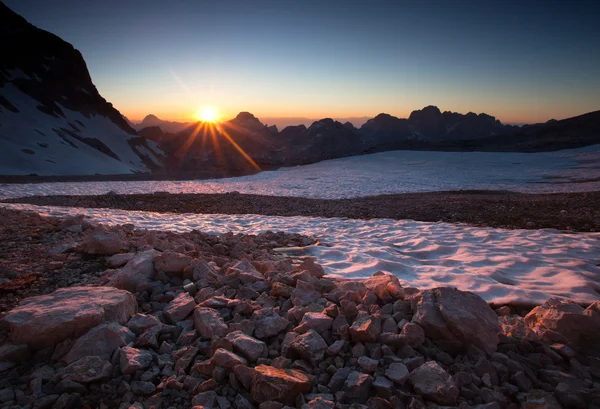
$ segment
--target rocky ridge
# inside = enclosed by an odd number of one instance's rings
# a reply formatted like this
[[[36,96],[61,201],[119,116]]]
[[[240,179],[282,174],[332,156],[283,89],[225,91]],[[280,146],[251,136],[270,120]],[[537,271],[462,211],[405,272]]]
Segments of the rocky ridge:
[[[50,223],[55,234],[69,235],[73,245],[54,254],[104,260],[108,268],[85,287],[80,283],[40,296],[27,298],[3,315],[6,337],[0,346],[0,407],[59,408],[85,407],[162,408],[338,408],[527,408],[595,408],[600,406],[600,362],[595,346],[600,339],[600,301],[585,308],[571,302],[553,299],[530,311],[517,311],[509,305],[493,310],[475,294],[448,288],[423,290],[402,287],[394,276],[378,272],[366,280],[337,280],[326,277],[322,268],[311,260],[289,260],[270,251],[276,247],[311,243],[310,238],[273,232],[257,236],[234,235],[210,236],[197,232],[174,234],[137,230],[130,226],[97,226],[75,218]],[[28,321],[38,314],[47,314],[33,326]],[[86,305],[77,301],[77,294],[85,293]],[[18,219],[18,213],[3,211],[3,215]]]

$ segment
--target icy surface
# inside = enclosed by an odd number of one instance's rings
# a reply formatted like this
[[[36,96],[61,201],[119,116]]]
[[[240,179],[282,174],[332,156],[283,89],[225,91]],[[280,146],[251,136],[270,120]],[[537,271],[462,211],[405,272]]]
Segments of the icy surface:
[[[7,207],[34,210],[42,214],[57,216],[85,214],[98,222],[113,224],[133,223],[139,228],[181,231],[196,229],[214,234],[232,231],[236,233],[259,233],[267,230],[293,232],[315,236],[321,245],[298,249],[288,249],[288,256],[314,256],[325,268],[328,274],[346,277],[368,277],[378,270],[394,273],[404,284],[419,288],[430,288],[438,286],[452,286],[477,293],[489,302],[498,303],[538,304],[553,296],[567,297],[582,303],[589,303],[600,298],[600,233],[567,234],[552,230],[510,230],[490,228],[479,228],[456,224],[415,222],[410,220],[397,221],[388,219],[356,220],[335,218],[281,217],[252,215],[186,214],[172,214],[118,210],[47,207],[2,204]]]
[[[0,186],[0,198],[36,195],[65,194],[69,195],[88,194],[102,194],[112,191],[123,194],[162,191],[174,193],[218,193],[234,191],[264,195],[322,198],[337,198],[360,197],[382,194],[469,189],[488,189],[527,192],[570,192],[600,190],[600,144],[584,148],[543,153],[510,153],[395,151],[331,160],[309,165],[264,172],[254,175],[234,178],[192,181],[88,182],[82,183],[53,183]]]

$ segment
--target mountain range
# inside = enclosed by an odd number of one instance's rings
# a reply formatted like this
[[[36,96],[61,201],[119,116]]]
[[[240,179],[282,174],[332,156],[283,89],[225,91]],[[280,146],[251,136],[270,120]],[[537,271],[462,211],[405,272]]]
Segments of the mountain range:
[[[412,112],[408,118],[399,118],[383,113],[371,119],[357,118],[344,122],[328,118],[305,124],[283,127],[263,119],[269,126],[248,112],[242,112],[234,118],[219,124],[168,122],[149,114],[141,123],[133,124],[99,94],[91,79],[82,55],[71,45],[53,34],[35,27],[0,2],[0,41],[3,45],[3,55],[0,61],[0,175],[63,175],[152,174],[158,177],[195,177],[199,175],[240,174],[286,166],[300,165],[334,158],[398,149],[469,151],[517,151],[530,152],[571,148],[600,143],[600,111],[558,121],[520,127],[503,124],[492,116],[486,114],[443,112],[433,105]],[[285,118],[291,121],[304,118]]]

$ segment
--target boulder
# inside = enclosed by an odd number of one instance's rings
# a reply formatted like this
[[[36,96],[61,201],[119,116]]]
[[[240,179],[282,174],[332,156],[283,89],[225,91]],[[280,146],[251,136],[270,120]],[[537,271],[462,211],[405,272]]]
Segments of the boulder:
[[[234,353],[223,348],[218,348],[214,353],[211,361],[217,366],[222,368],[231,369],[239,365],[243,365],[245,366],[249,363],[242,357]]]
[[[278,401],[289,405],[293,405],[297,396],[301,393],[308,393],[312,387],[312,379],[302,371],[289,369],[279,369],[271,366],[263,365],[255,366],[252,379],[251,392],[252,397],[256,402],[261,403],[268,401]]]
[[[94,327],[104,322],[116,322],[124,325],[130,317],[137,312],[137,304],[134,295],[127,291],[120,290],[110,287],[69,287],[59,289],[52,293],[47,295],[32,297],[22,300],[20,305],[7,313],[4,320],[8,325],[11,331],[11,337],[17,343],[25,343],[34,348],[42,348],[55,345],[66,339],[79,337]]]
[[[367,374],[361,373],[356,371],[352,371],[346,379],[344,386],[344,391],[347,397],[351,401],[356,401],[360,403],[364,403],[369,398],[370,392],[371,387],[373,382],[373,377]]]
[[[290,351],[295,355],[310,362],[317,362],[323,359],[328,346],[324,339],[316,331],[311,329],[305,333],[298,336],[292,341],[289,347]]]
[[[120,367],[123,374],[134,374],[136,371],[145,369],[149,367],[152,362],[152,355],[149,351],[141,349],[134,348],[126,346],[126,347],[121,348],[119,358]]]
[[[136,254],[124,267],[106,274],[108,280],[107,285],[133,292],[136,292],[137,287],[143,285],[149,285],[155,276],[154,259],[160,253],[155,250],[148,250]]]
[[[111,363],[96,356],[88,356],[76,361],[65,367],[63,378],[65,378],[75,382],[84,383],[96,382],[108,379],[112,376],[113,368]]]
[[[321,333],[330,329],[332,325],[333,319],[327,315],[322,313],[316,312],[308,312],[304,314],[300,323],[294,330],[295,332],[304,333],[311,329]]]
[[[192,257],[184,254],[168,250],[163,252],[156,257],[154,261],[154,265],[157,271],[161,271],[168,274],[181,274],[185,268],[189,266],[192,262]]]
[[[229,330],[223,319],[216,310],[210,308],[200,307],[196,307],[193,314],[194,326],[199,332],[202,338],[211,339],[215,336],[225,337],[229,331]]]
[[[393,275],[381,272],[376,272],[373,276],[363,281],[366,289],[372,291],[378,298],[382,304],[392,303],[404,296],[404,291],[397,277]]]
[[[547,343],[555,343],[566,344],[583,350],[587,352],[594,353],[597,345],[600,340],[600,314],[598,310],[600,300],[585,309],[573,301],[566,301],[553,298],[548,300],[543,304],[533,309],[524,319],[526,326],[530,329],[537,339]]]
[[[408,379],[417,394],[422,396],[425,400],[430,400],[440,405],[446,405],[451,406],[455,405],[459,394],[459,390],[453,382],[452,378],[436,361],[429,361],[411,372]]]
[[[165,307],[164,311],[164,315],[167,320],[174,324],[185,319],[195,308],[196,304],[193,298],[187,293],[181,293],[176,297]]]
[[[312,276],[321,279],[324,275],[324,270],[322,266],[316,263],[315,262],[313,258],[308,258],[297,267],[297,270],[302,271],[307,270]]]
[[[268,349],[265,343],[248,335],[241,331],[235,331],[227,334],[226,338],[232,345],[234,351],[241,354],[246,357],[249,361],[254,362],[261,357],[266,357],[268,354]]]
[[[115,232],[111,232],[100,229],[96,229],[90,234],[85,236],[80,249],[83,253],[93,255],[112,255],[120,252],[124,245],[124,243],[119,234]]]
[[[123,253],[119,254],[115,254],[111,256],[106,259],[108,265],[113,268],[119,268],[127,264],[135,255],[135,253]]]
[[[400,363],[391,363],[385,371],[385,376],[396,384],[400,385],[404,385],[409,376],[409,370],[404,364]]]
[[[373,343],[377,341],[381,332],[381,324],[380,319],[367,313],[361,312],[354,321],[349,330],[353,341],[354,342]]]
[[[139,335],[143,333],[149,329],[160,324],[157,318],[151,315],[141,314],[136,314],[127,322],[126,326],[132,331],[136,334]]]
[[[17,344],[7,343],[0,346],[0,362],[9,362],[7,361],[16,362],[21,362],[26,360],[30,358],[31,352],[27,344]]]
[[[285,330],[291,322],[281,316],[271,308],[264,308],[253,312],[252,319],[255,324],[255,336],[260,339],[266,339],[277,335]]]
[[[75,342],[73,346],[63,359],[65,363],[70,364],[86,356],[97,356],[102,359],[109,360],[112,354],[116,349],[125,345],[135,340],[135,334],[125,327],[117,323],[103,323],[93,328]]]
[[[412,297],[412,308],[414,312],[412,321],[423,328],[427,337],[435,341],[444,349],[457,350],[472,344],[490,354],[496,351],[499,340],[498,333],[500,329],[497,316],[490,306],[480,297],[475,294],[458,290],[453,288],[443,287],[422,291]]]

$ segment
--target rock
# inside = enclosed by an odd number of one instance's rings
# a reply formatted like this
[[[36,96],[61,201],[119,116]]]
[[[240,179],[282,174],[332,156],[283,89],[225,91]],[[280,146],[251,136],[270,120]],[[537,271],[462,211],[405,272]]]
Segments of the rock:
[[[249,361],[254,362],[261,357],[266,357],[268,354],[268,350],[267,345],[263,342],[248,335],[241,331],[235,331],[227,334],[226,339],[232,344],[234,352],[239,353],[246,357]]]
[[[600,340],[600,315],[598,311],[599,301],[584,309],[574,301],[567,301],[551,298],[541,305],[533,309],[524,319],[526,326],[542,341],[548,343],[560,343],[584,350],[585,352],[594,353],[597,345]]]
[[[377,376],[374,381],[372,385],[375,389],[378,396],[383,396],[381,397],[387,398],[391,397],[394,393],[394,384],[389,379],[384,376]]]
[[[308,258],[297,267],[297,270],[302,271],[307,270],[313,277],[318,278],[323,278],[324,274],[324,270],[322,266],[316,263],[315,262],[313,258]]]
[[[243,396],[239,394],[237,394],[235,399],[233,403],[234,408],[237,409],[254,409],[254,407],[250,402],[250,401]]]
[[[197,406],[201,407],[205,409],[217,409],[217,394],[213,391],[208,391],[199,393],[193,397],[192,402],[192,406]]]
[[[127,322],[126,326],[132,331],[136,334],[139,335],[145,332],[149,329],[160,324],[162,324],[155,317],[151,315],[141,314],[136,314]]]
[[[127,328],[117,323],[104,323],[93,328],[75,342],[73,346],[70,350],[63,358],[66,364],[70,364],[86,356],[97,356],[102,359],[109,360],[112,354],[116,349],[134,341],[136,336]]]
[[[88,356],[76,361],[65,367],[64,374],[64,378],[68,379],[75,382],[84,383],[96,382],[108,379],[112,376],[113,368],[111,363],[96,356]]]
[[[331,328],[333,320],[334,319],[322,313],[312,312],[308,312],[304,314],[304,315],[300,323],[293,331],[300,333],[304,333],[311,329],[321,333]]]
[[[259,365],[254,368],[254,373],[252,379],[251,393],[252,397],[256,402],[261,403],[273,400],[288,404],[293,405],[297,396],[301,393],[308,393],[312,387],[312,381],[305,373],[298,370],[286,369],[278,369],[274,367],[265,365]]]
[[[5,362],[10,361],[18,363],[27,360],[31,356],[31,352],[29,348],[26,344],[17,344],[7,343],[0,346],[0,362]]]
[[[264,308],[259,310],[254,311],[252,318],[255,324],[255,336],[259,339],[267,339],[277,335],[285,330],[290,323],[288,320],[282,317],[270,308]]]
[[[289,348],[295,355],[310,362],[317,362],[323,359],[328,346],[324,339],[315,331],[311,329],[307,332],[296,337],[291,343]]]
[[[154,260],[154,265],[157,271],[161,271],[168,274],[181,274],[185,268],[189,266],[192,262],[192,257],[179,253],[172,251],[167,250],[158,255]]]
[[[107,285],[133,292],[140,286],[145,285],[149,285],[155,276],[154,259],[160,253],[155,250],[148,250],[136,254],[124,267],[105,275],[108,280]]]
[[[405,383],[409,376],[409,370],[404,364],[400,363],[391,363],[387,369],[385,370],[385,374],[387,378],[388,378],[396,384],[401,386]]]
[[[56,386],[56,391],[59,393],[78,393],[83,395],[89,393],[86,387],[80,383],[73,381],[69,379],[62,379]]]
[[[562,409],[562,407],[553,395],[550,393],[542,390],[536,389],[527,394],[526,401],[521,405],[521,409]]]
[[[372,373],[377,369],[379,362],[378,360],[370,358],[366,356],[360,356],[357,361],[358,366],[362,368],[364,371]]]
[[[137,304],[134,296],[129,292],[115,289],[111,287],[69,287],[59,289],[51,294],[27,298],[21,301],[20,305],[7,313],[4,319],[11,331],[11,337],[17,343],[25,343],[37,349],[55,345],[68,338],[76,338],[84,334],[92,328],[104,322],[116,322],[123,325],[137,311]]]
[[[149,395],[153,394],[156,390],[156,386],[152,383],[147,381],[134,381],[132,382],[131,383],[131,390],[133,394],[138,395]]]
[[[126,347],[121,348],[119,361],[122,374],[132,374],[139,370],[145,369],[149,367],[152,362],[152,354],[146,350],[134,348],[126,346]]]
[[[181,293],[171,301],[167,305],[164,310],[164,315],[166,319],[172,323],[176,323],[185,319],[195,308],[196,304],[193,298],[187,293]]]
[[[230,275],[233,270],[241,282],[242,284],[246,284],[253,283],[258,281],[262,281],[266,278],[247,260],[241,260],[232,267],[228,273]]]
[[[344,391],[348,399],[352,401],[356,401],[360,403],[364,403],[369,397],[370,391],[373,381],[372,376],[362,373],[355,371],[351,371],[346,380],[344,386]]]
[[[440,346],[452,349],[459,349],[472,344],[482,349],[489,354],[495,352],[499,341],[498,334],[500,330],[497,316],[488,304],[480,297],[472,293],[458,290],[453,288],[443,287],[422,291],[414,296],[412,300],[414,314],[412,321],[423,328],[427,337],[438,342]]]
[[[307,306],[317,301],[321,297],[321,293],[315,290],[314,286],[308,283],[302,281],[298,281],[295,289],[292,291],[291,298],[294,306]]]
[[[97,229],[90,234],[85,236],[82,244],[80,248],[81,251],[86,254],[97,255],[112,255],[119,252],[124,247],[124,243],[118,233],[117,233]]]
[[[338,340],[331,344],[326,351],[327,355],[333,356],[337,355],[341,352],[345,345],[346,341],[344,340]]]
[[[381,324],[379,319],[367,313],[360,312],[349,329],[353,342],[373,343],[377,341],[381,332]]]
[[[218,313],[217,311],[211,308],[200,307],[196,307],[193,315],[194,325],[200,334],[201,337],[207,339],[211,339],[215,336],[223,337],[226,336],[229,330],[223,319]]]
[[[348,376],[352,371],[349,367],[343,367],[338,369],[337,369],[327,386],[331,392],[331,393],[335,393],[339,391],[343,387]]]
[[[413,323],[407,323],[402,327],[401,334],[406,337],[407,344],[414,348],[417,348],[422,345],[425,340],[425,333],[423,329],[417,324]]]
[[[235,366],[242,365],[247,365],[248,363],[244,358],[234,353],[223,348],[218,348],[213,355],[212,360],[213,363],[220,367],[228,369],[234,368]]]
[[[302,409],[332,409],[335,407],[335,403],[333,401],[325,399],[319,396],[311,400],[306,404],[302,406]]]
[[[119,268],[127,264],[135,255],[135,253],[123,253],[119,254],[115,254],[111,256],[106,259],[108,265],[113,268]]]
[[[409,380],[417,394],[421,395],[425,399],[430,400],[440,405],[446,405],[451,406],[455,405],[459,394],[459,389],[455,386],[451,377],[436,361],[429,361],[411,372],[409,376]]]
[[[404,291],[397,277],[393,275],[381,272],[376,272],[373,276],[363,281],[366,289],[372,291],[377,297],[382,304],[392,303],[404,296]]]

